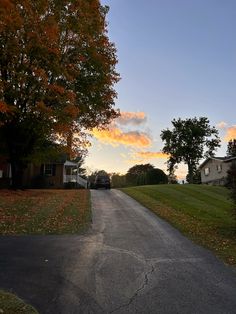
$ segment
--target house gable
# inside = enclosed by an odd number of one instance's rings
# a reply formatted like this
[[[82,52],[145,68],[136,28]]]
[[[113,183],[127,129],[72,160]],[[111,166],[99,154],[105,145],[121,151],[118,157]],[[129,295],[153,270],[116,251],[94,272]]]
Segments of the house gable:
[[[236,161],[236,157],[209,157],[200,165],[199,169],[201,173],[201,180],[203,184],[208,184],[223,185],[226,183],[227,173],[234,159]]]

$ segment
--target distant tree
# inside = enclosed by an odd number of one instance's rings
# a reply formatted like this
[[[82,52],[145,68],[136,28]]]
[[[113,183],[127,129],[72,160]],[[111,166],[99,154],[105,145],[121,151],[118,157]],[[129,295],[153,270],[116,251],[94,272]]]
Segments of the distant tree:
[[[227,172],[226,185],[230,190],[230,196],[233,201],[235,205],[235,216],[236,214],[236,161],[234,160],[233,160],[229,169]],[[227,151],[227,156],[232,157],[236,157],[236,139],[232,139],[228,142]]]
[[[110,176],[108,172],[104,170],[98,170],[97,174],[99,175]]]
[[[171,156],[169,156],[168,165],[167,169],[169,173],[168,176],[168,183],[171,184],[178,184],[178,180],[176,174],[175,176],[175,171],[177,168],[177,164],[175,159]]]
[[[230,196],[234,203],[235,207],[235,219],[236,217],[236,161],[233,161],[230,167],[230,168],[227,173],[227,178],[226,185],[230,190]]]
[[[193,174],[192,183],[195,184],[200,184],[201,182],[201,172],[197,169],[196,169]],[[190,183],[189,176],[187,173],[186,180],[189,184]]]
[[[112,187],[117,188],[125,187],[127,185],[126,180],[126,176],[124,175],[122,175],[118,173],[113,173],[111,177]]]
[[[231,164],[231,165],[228,171],[227,172],[227,178],[226,185],[230,188],[236,188],[236,161],[233,161]]]
[[[113,87],[120,77],[114,69],[117,62],[116,49],[107,36],[107,25],[105,20],[108,10],[108,6],[102,6],[98,0],[59,1],[43,0],[27,0],[21,1],[5,0],[0,2],[0,139],[11,164],[12,172],[13,187],[20,187],[23,170],[33,154],[40,153],[45,146],[45,142],[56,142],[66,149],[71,158],[74,152],[76,155],[87,141],[84,130],[99,126],[103,126],[110,122],[117,114],[113,107],[116,94]]]
[[[204,157],[213,156],[215,149],[220,146],[220,140],[218,134],[218,130],[214,127],[210,127],[209,121],[206,117],[202,117],[198,118],[194,118],[182,119],[181,118],[172,120],[173,130],[166,129],[161,131],[161,138],[164,142],[163,153],[169,154],[168,165],[168,169],[171,175],[172,174],[175,166],[182,162],[188,165],[188,177],[189,183],[193,183],[193,177],[197,170],[197,166],[200,160]]]
[[[88,180],[91,188],[94,188],[94,185],[95,179],[98,173],[98,171],[94,171],[88,176]]]
[[[148,163],[149,164],[142,164],[136,165],[132,167],[127,171],[126,178],[128,184],[131,185],[141,185],[145,184],[145,176],[148,171],[154,169],[154,166]]]
[[[175,172],[171,172],[168,176],[168,183],[171,184],[178,184],[178,181],[177,176],[173,173]]]
[[[148,172],[146,174],[146,184],[150,185],[157,184],[164,184],[168,183],[168,178],[166,174],[161,169],[155,168],[154,169],[148,170]]]
[[[88,177],[88,180],[90,184],[90,187],[93,188],[94,188],[94,184],[96,176],[101,175],[106,175],[110,176],[109,175],[105,170],[95,170],[97,171],[93,171]]]
[[[154,166],[148,163],[149,164],[138,164],[128,169],[127,174],[137,175],[140,174],[145,173],[150,170],[154,169]]]
[[[236,139],[232,139],[228,142],[227,151],[227,155],[230,156],[236,156]]]
[[[168,183],[168,178],[166,174],[160,169],[156,168],[152,165],[148,163],[149,164],[144,164],[136,165],[130,168],[127,173],[126,176],[126,183],[129,185],[142,185],[153,184]]]

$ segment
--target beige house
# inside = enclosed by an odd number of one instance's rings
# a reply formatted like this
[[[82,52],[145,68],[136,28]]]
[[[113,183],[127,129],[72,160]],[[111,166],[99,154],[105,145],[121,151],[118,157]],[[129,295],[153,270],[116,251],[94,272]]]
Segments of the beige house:
[[[208,157],[199,167],[199,169],[201,173],[201,180],[202,184],[220,185],[224,185],[226,183],[227,173],[233,161],[236,161],[236,157]]]

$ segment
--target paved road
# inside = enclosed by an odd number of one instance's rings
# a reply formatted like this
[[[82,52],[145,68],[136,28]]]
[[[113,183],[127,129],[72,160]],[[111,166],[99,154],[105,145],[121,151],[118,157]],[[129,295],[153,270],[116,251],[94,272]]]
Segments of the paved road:
[[[236,313],[236,272],[219,261],[208,251],[195,245],[166,223],[155,216],[146,209],[127,196],[116,190],[93,190],[92,195],[93,217],[93,226],[87,234],[82,236],[50,236],[0,237],[0,288],[11,290],[35,306],[41,314],[48,313],[57,314],[98,313],[115,313],[200,314],[224,314]]]

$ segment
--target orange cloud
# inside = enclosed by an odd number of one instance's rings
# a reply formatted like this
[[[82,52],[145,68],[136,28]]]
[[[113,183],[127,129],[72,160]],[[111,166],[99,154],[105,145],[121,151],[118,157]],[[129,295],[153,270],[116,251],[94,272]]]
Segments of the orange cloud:
[[[224,140],[227,141],[232,140],[230,139],[235,139],[236,137],[236,125],[232,125],[234,126],[228,128],[226,132],[226,134]]]
[[[138,157],[145,159],[163,158],[168,158],[169,155],[162,152],[137,152],[136,155]]]
[[[121,116],[116,119],[116,122],[119,124],[124,125],[128,124],[139,125],[145,122],[146,120],[146,116],[144,112],[121,112]]]
[[[93,129],[92,134],[95,137],[100,141],[104,143],[114,145],[112,146],[117,146],[121,144],[128,146],[139,147],[147,147],[151,145],[151,140],[148,134],[141,132],[136,131],[124,132],[120,129],[114,126],[108,129],[101,130],[95,129]]]

